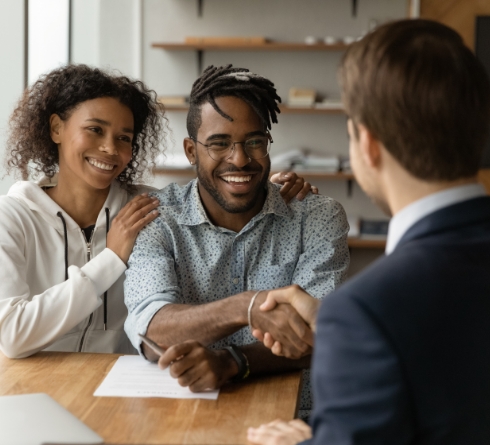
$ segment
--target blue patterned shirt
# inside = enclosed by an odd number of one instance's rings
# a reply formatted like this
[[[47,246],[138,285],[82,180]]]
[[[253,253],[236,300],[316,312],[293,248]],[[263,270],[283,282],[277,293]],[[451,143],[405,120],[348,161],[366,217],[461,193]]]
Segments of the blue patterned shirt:
[[[168,303],[198,304],[216,301],[248,290],[271,289],[297,283],[315,298],[322,298],[336,288],[345,278],[349,262],[347,242],[348,223],[341,204],[325,196],[309,194],[303,201],[294,200],[287,206],[274,183],[268,183],[267,195],[263,208],[239,233],[214,225],[207,216],[198,193],[197,179],[183,187],[173,184],[154,194],[160,201],[159,216],[140,232],[131,255],[125,281],[125,300],[129,314],[125,324],[125,330],[136,349],[141,352],[138,333],[146,333],[148,325],[157,311]],[[245,327],[211,346],[218,348],[231,343],[245,345],[256,341]]]

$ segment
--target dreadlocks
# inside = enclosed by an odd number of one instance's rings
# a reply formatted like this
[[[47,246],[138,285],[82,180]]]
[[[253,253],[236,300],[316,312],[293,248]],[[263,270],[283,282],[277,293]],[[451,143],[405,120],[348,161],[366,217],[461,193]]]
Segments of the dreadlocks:
[[[190,137],[196,138],[198,130],[201,125],[201,105],[208,101],[218,113],[229,121],[233,120],[230,116],[223,112],[216,103],[215,98],[226,96],[233,96],[243,100],[255,111],[267,129],[271,130],[271,123],[277,123],[277,115],[280,111],[277,104],[281,102],[281,98],[277,94],[274,84],[269,80],[256,74],[250,73],[248,69],[240,68],[234,68],[230,64],[223,67],[208,66],[202,74],[193,84],[190,96],[190,106],[187,118],[187,129]]]

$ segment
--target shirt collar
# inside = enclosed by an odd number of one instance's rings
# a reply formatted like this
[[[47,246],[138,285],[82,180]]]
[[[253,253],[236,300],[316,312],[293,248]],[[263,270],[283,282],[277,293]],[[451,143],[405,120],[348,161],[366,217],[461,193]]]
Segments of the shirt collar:
[[[205,223],[213,225],[209,219],[202,203],[198,190],[198,180],[194,179],[189,185],[189,189],[186,195],[184,207],[182,212],[178,219],[178,223],[182,225],[199,225]],[[284,217],[291,216],[291,211],[285,202],[279,191],[279,187],[268,181],[267,186],[267,196],[262,210],[246,225],[244,229],[248,227],[250,223],[255,222],[261,219],[267,214],[272,213]]]
[[[480,184],[467,184],[469,185],[458,186],[435,193],[418,200],[405,207],[392,218],[389,224],[387,242],[385,252],[388,255],[393,252],[407,230],[424,217],[442,208],[470,199],[486,195],[485,190]]]

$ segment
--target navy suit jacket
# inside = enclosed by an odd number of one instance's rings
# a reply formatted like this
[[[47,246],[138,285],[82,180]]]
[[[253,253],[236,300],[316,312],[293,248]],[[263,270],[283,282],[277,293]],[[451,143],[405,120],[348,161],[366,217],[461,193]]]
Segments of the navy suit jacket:
[[[313,364],[314,409],[311,422],[314,436],[312,443],[326,445],[369,444],[403,444],[490,445],[490,197],[479,197],[441,209],[425,217],[409,229],[391,255],[385,256],[326,298],[319,312]]]

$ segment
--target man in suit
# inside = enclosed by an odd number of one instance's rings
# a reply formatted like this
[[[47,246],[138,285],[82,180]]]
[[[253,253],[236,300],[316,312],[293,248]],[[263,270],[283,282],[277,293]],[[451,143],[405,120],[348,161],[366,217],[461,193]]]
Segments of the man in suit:
[[[405,20],[382,26],[351,46],[344,57],[340,71],[343,99],[348,117],[351,163],[358,182],[379,206],[393,216],[389,228],[386,255],[327,297],[318,311],[313,366],[314,409],[310,427],[300,421],[276,422],[249,430],[248,439],[254,444],[290,444],[304,441],[314,444],[414,444],[490,444],[490,199],[477,182],[479,163],[490,124],[490,85],[483,68],[456,32],[439,23],[422,20]],[[315,329],[316,304],[298,285],[270,292],[262,310],[270,310],[277,304],[291,303]],[[268,334],[256,331],[255,335],[279,355],[283,347]]]

